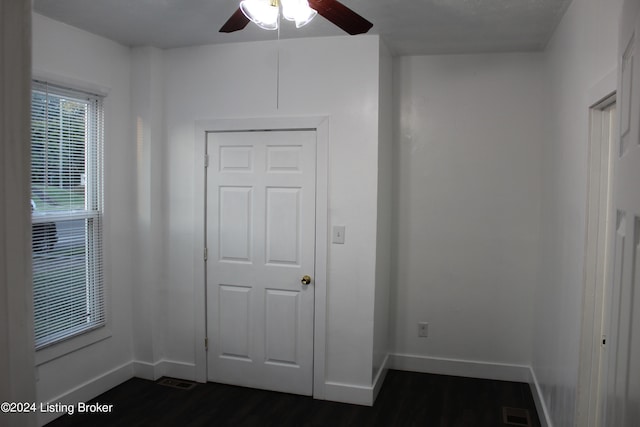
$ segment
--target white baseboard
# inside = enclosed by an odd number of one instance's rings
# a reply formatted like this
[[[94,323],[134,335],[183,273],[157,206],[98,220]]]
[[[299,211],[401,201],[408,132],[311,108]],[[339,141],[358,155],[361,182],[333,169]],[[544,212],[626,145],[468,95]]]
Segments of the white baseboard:
[[[58,403],[66,405],[75,405],[80,402],[85,402],[128,380],[134,376],[133,364],[128,362],[74,388],[44,403]],[[38,425],[42,426],[65,414],[59,413],[38,412]]]
[[[371,386],[365,386],[334,382],[325,382],[325,400],[368,406],[372,406],[384,382],[388,369],[400,370],[498,380],[524,382],[530,385],[537,411],[542,427],[553,427],[535,372],[528,366],[428,357],[416,355],[392,354],[386,357],[378,371]],[[154,363],[135,361],[126,363],[53,399],[49,403],[58,403],[70,405],[88,401],[135,376],[141,378],[155,381],[162,376],[166,376],[194,381],[196,377],[195,364],[165,360]],[[38,413],[38,425],[43,426],[64,414],[61,413]]]
[[[128,380],[133,377],[141,378],[154,381],[163,376],[166,376],[188,380],[193,380],[195,377],[195,364],[164,360],[155,363],[151,363],[140,361],[134,361],[126,363],[112,370],[84,383],[65,393],[60,395],[46,403],[58,403],[66,405],[75,405],[80,402],[86,402]],[[63,413],[42,413],[38,412],[38,425],[44,425],[65,414]]]
[[[373,406],[373,400],[374,390],[373,386],[363,386],[343,383],[331,382],[327,381],[325,384],[325,400],[338,402],[368,406]]]
[[[353,404],[368,406],[373,406],[375,400],[381,389],[387,374],[388,370],[389,355],[387,355],[375,375],[372,386],[366,386],[328,381],[324,383],[324,392],[325,390],[324,400]]]
[[[167,360],[163,360],[161,363],[162,369],[164,376],[186,380],[195,381],[197,377],[196,372],[196,365],[193,363],[189,363]]]
[[[389,358],[389,354],[387,354],[384,359],[374,378],[373,385],[373,389],[372,404],[374,403],[381,389],[387,374],[388,370]]]
[[[390,354],[388,368],[399,370],[476,378],[520,382],[526,383],[530,386],[538,415],[542,427],[553,427],[540,387],[534,372],[531,366],[452,359],[403,354]]]
[[[430,357],[418,355],[400,354],[391,354],[389,360],[389,369],[457,376],[461,376],[473,378],[490,379],[506,381],[529,382],[530,378],[530,367],[523,365],[506,364],[464,360]]]
[[[157,374],[159,371],[158,367],[158,363],[152,363],[140,361],[133,361],[132,363],[134,375],[135,377],[144,379],[154,381],[158,379],[162,376]]]
[[[154,363],[139,361],[133,361],[134,371],[134,376],[154,381],[164,376],[194,381],[196,380],[196,368],[195,364],[166,360],[161,360]]]
[[[544,399],[543,394],[534,371],[531,367],[530,370],[530,378],[529,383],[540,422],[542,427],[553,427],[546,404]]]

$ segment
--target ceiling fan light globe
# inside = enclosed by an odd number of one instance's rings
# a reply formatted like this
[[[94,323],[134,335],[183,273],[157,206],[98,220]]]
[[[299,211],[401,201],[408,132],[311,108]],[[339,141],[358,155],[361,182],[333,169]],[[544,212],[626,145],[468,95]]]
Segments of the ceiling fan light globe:
[[[308,5],[308,0],[280,0],[282,4],[282,13],[284,18],[290,21],[295,21],[297,29],[309,23],[318,13]]]
[[[270,22],[254,22],[261,28],[267,30],[277,30],[278,28],[278,24],[277,19],[276,21]]]
[[[294,21],[295,19],[296,12],[298,0],[279,0],[282,8],[282,14],[284,18],[290,21]]]
[[[315,17],[317,15],[317,11],[309,7],[308,6],[306,13],[302,13],[295,19],[296,27],[300,28],[306,25],[312,21]]]
[[[261,28],[268,30],[276,30],[278,27],[278,18],[279,10],[277,6],[273,6],[269,0],[244,0],[240,2],[240,8],[246,17]]]

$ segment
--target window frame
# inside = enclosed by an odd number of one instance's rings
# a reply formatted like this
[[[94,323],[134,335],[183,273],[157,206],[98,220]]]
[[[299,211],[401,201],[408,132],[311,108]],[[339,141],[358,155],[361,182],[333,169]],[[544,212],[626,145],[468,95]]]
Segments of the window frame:
[[[86,131],[88,136],[91,140],[86,147],[85,174],[90,174],[90,167],[96,171],[92,173],[96,178],[86,183],[88,187],[85,196],[88,200],[84,210],[72,211],[63,211],[59,214],[46,214],[46,221],[67,220],[82,220],[95,222],[92,226],[85,225],[86,240],[85,241],[86,259],[98,257],[97,265],[100,270],[99,277],[98,291],[101,295],[101,322],[94,324],[90,324],[85,328],[46,343],[35,349],[36,366],[107,338],[111,336],[110,315],[108,300],[108,292],[104,270],[104,165],[104,109],[106,92],[86,90],[78,87],[78,85],[60,84],[52,80],[33,78],[31,94],[32,100],[36,91],[41,92],[46,91],[55,96],[67,96],[73,99],[88,101],[89,108],[95,110],[88,113],[96,118],[88,121]],[[87,281],[93,275],[93,267],[88,267]],[[100,237],[96,240],[92,239],[93,234]],[[32,218],[32,224],[39,221]],[[90,293],[96,287],[92,285]],[[31,138],[30,145],[35,142]],[[95,130],[89,127],[95,125]]]

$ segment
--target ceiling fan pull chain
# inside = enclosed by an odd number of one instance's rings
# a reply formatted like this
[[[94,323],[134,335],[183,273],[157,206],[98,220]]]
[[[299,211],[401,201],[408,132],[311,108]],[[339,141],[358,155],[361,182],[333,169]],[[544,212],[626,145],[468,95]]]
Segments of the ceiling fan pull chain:
[[[280,78],[280,26],[280,22],[278,22],[277,35],[277,73],[276,80],[277,78],[276,85],[276,110],[279,110],[279,100]],[[278,16],[278,21],[280,21],[280,16]]]

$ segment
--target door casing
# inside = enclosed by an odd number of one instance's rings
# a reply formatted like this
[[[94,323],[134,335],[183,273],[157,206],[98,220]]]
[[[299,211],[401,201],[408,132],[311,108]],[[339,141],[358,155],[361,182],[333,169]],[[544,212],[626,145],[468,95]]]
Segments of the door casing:
[[[606,269],[608,265],[606,257],[610,256],[609,243],[610,224],[608,216],[612,210],[611,197],[613,149],[616,143],[617,124],[613,124],[615,128],[608,136],[602,135],[601,123],[608,107],[616,103],[616,85],[617,73],[612,71],[589,91],[590,120],[589,162],[586,236],[584,264],[584,281],[578,386],[576,410],[577,425],[595,426],[600,412],[602,385],[603,349],[601,344],[603,332],[603,322],[605,314],[604,300]],[[600,200],[602,196],[608,196],[608,200]],[[601,189],[604,184],[608,189]]]
[[[208,132],[271,130],[315,130],[317,138],[316,155],[316,198],[315,263],[314,340],[313,397],[317,399],[325,399],[325,372],[327,277],[328,223],[328,170],[329,120],[328,116],[310,116],[308,117],[291,117],[218,119],[195,121],[194,175],[194,292],[195,354],[194,379],[203,383],[207,381],[207,354],[205,346],[206,330],[206,302],[204,297],[206,284],[205,244],[206,240],[205,224],[206,220],[205,203],[205,154]]]

